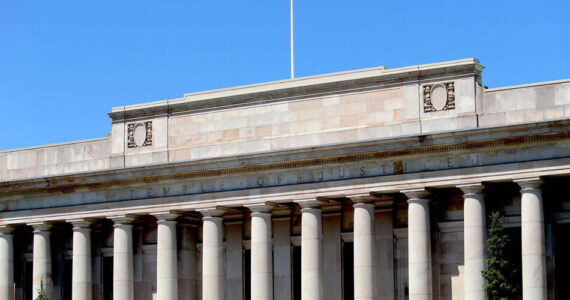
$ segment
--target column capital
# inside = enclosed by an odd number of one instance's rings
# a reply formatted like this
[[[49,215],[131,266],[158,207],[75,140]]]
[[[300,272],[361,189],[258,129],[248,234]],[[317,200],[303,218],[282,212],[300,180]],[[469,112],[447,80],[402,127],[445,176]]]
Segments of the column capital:
[[[73,225],[73,230],[90,229],[91,224],[92,226],[93,221],[89,219],[71,219],[65,221]]]
[[[262,203],[252,204],[243,205],[251,211],[252,215],[254,214],[263,213],[271,213],[273,209],[277,206],[275,203],[271,202],[266,202]]]
[[[423,189],[411,189],[407,190],[403,190],[400,192],[407,196],[408,198],[407,202],[409,203],[428,202],[429,202],[428,195],[429,197],[429,193],[427,190]]]
[[[156,212],[149,214],[155,217],[157,219],[158,223],[163,222],[165,222],[176,221],[174,220],[181,215],[177,213],[170,211],[162,211],[160,212]]]
[[[123,225],[131,225],[132,222],[136,219],[134,216],[130,215],[118,215],[114,216],[108,216],[107,218],[113,221],[114,222],[114,226]]]
[[[512,180],[516,183],[521,187],[521,191],[527,191],[539,189],[543,182],[539,177],[535,177],[531,178],[528,178]]]
[[[318,199],[312,199],[308,200],[299,200],[294,202],[300,205],[302,209],[320,209],[323,204],[327,202],[326,200]]]
[[[371,195],[368,193],[364,194],[359,194],[351,195],[347,195],[346,198],[350,199],[354,204],[365,203],[372,203],[378,198],[375,196]]]
[[[459,185],[456,187],[463,191],[464,195],[469,195],[482,194],[484,190],[485,187],[480,183],[475,183],[471,184],[467,184]]]
[[[204,219],[205,218],[221,217],[226,213],[227,209],[228,208],[218,206],[216,207],[212,207],[200,209],[196,210],[201,213]]]
[[[0,225],[0,235],[3,235],[12,234],[13,230],[14,232],[14,227],[9,225]]]
[[[35,223],[29,223],[26,225],[33,227],[34,231],[34,233],[47,232],[49,232],[52,227],[52,224],[48,222],[37,222]]]

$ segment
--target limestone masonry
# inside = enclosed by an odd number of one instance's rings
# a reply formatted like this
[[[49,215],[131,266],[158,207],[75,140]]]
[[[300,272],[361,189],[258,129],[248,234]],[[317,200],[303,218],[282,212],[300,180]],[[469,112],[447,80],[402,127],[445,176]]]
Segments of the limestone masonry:
[[[0,152],[0,299],[35,299],[42,284],[51,299],[238,299],[333,299],[446,299],[485,300],[484,283],[480,270],[485,269],[487,218],[491,211],[503,212],[512,242],[508,251],[519,270],[515,277],[523,299],[570,299],[570,291],[562,285],[570,278],[569,240],[570,220],[570,79],[490,89],[483,86],[483,66],[473,58],[393,69],[381,67],[188,94],[178,98],[111,109],[112,132],[103,138]]]

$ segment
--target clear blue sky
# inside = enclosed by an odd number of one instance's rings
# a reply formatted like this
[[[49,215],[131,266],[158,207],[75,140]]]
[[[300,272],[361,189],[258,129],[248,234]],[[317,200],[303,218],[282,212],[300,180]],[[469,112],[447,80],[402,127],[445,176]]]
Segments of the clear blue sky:
[[[111,107],[178,97],[190,92],[284,79],[289,78],[289,0],[225,1],[124,1],[120,0],[78,1],[0,1],[0,150],[101,137],[110,132],[110,120],[106,114]],[[570,78],[570,4],[566,1],[447,1],[297,0],[295,4],[296,77],[383,65],[396,67],[477,56],[486,67],[483,78],[485,85],[492,87]]]

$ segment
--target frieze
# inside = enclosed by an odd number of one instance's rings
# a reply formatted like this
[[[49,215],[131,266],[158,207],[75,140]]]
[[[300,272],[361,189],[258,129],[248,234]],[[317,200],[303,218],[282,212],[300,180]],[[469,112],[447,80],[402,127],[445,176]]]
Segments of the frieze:
[[[446,83],[429,84],[423,86],[424,111],[425,113],[438,111],[455,110],[455,87],[454,82],[448,82]]]
[[[447,145],[412,148],[389,151],[357,154],[299,161],[191,172],[179,174],[152,176],[141,178],[117,180],[110,182],[76,185],[49,189],[33,190],[18,193],[20,198],[24,194],[39,194],[43,192],[45,198],[50,193],[65,190],[67,194],[72,195],[96,193],[108,199],[96,201],[115,201],[183,195],[201,194],[227,191],[295,185],[373,177],[377,177],[482,166],[516,162],[521,161],[517,150],[506,156],[507,147],[518,147],[525,143],[550,142],[570,138],[570,131],[565,133],[506,138],[492,141],[470,142]],[[535,144],[533,159],[540,159],[545,147],[552,148],[548,143],[541,146]],[[477,148],[486,150],[476,152]]]

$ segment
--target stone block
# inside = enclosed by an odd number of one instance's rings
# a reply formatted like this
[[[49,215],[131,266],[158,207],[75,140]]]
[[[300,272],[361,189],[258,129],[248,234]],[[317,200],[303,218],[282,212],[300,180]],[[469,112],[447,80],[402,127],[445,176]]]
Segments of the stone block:
[[[505,113],[506,123],[508,124],[512,124],[521,123],[525,121],[525,111],[523,110],[516,110],[512,111],[509,111]]]
[[[477,128],[478,123],[477,122],[477,115],[473,114],[467,114],[465,115],[461,115],[457,116],[457,129],[462,129]]]
[[[454,118],[440,118],[438,119],[434,119],[422,120],[421,123],[422,133],[429,133],[446,131],[455,130],[457,127],[457,120]]]
[[[554,88],[554,105],[565,105],[570,104],[570,83],[566,83],[564,84],[556,85]]]
[[[525,121],[530,122],[536,122],[544,120],[544,111],[541,109],[529,109],[525,110]]]
[[[564,108],[563,106],[559,106],[557,107],[545,108],[544,111],[544,118],[545,120],[560,119],[564,117]]]
[[[456,110],[458,114],[463,113],[475,113],[475,81],[473,77],[466,78],[455,80]]]
[[[501,126],[506,124],[506,115],[503,111],[502,113],[488,114],[480,115],[479,118],[479,126],[482,127],[488,127]]]

